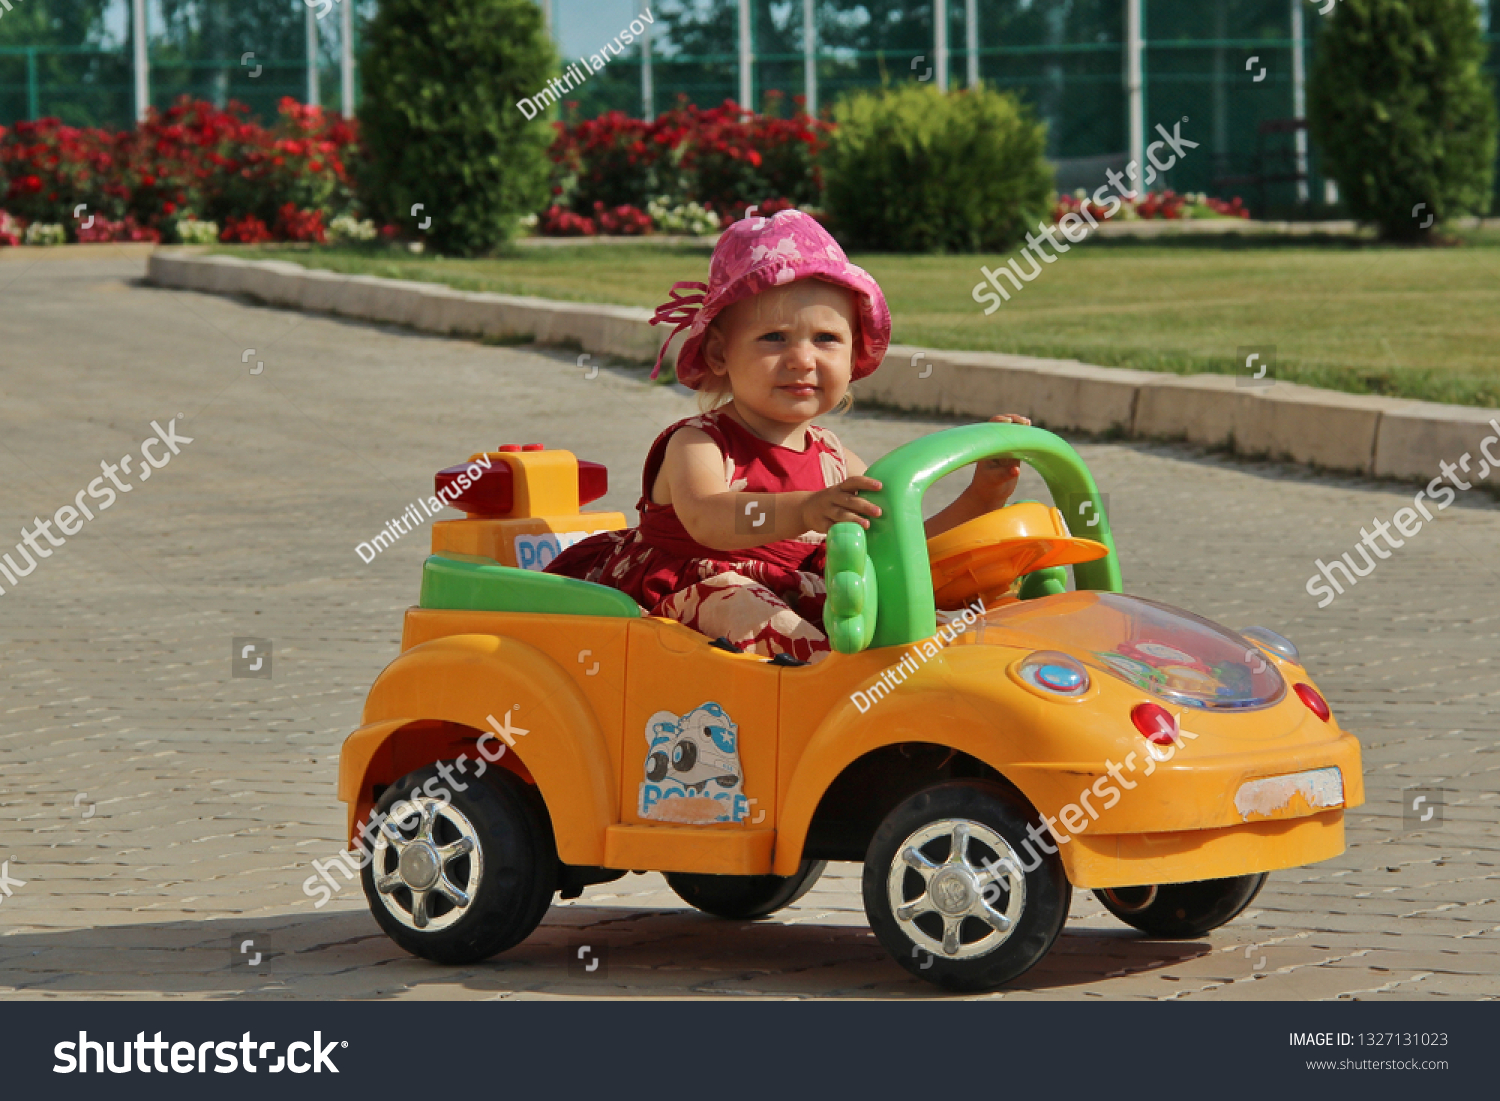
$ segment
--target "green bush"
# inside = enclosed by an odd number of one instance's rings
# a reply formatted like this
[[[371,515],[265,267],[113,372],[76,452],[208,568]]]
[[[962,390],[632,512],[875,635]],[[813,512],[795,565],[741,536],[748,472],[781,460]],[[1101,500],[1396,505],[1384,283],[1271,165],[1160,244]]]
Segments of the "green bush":
[[[856,92],[840,100],[832,111],[836,126],[823,157],[827,208],[833,228],[848,248],[908,252],[968,252],[1008,250],[1048,214],[1054,174],[1043,158],[1046,128],[1015,97],[983,87],[944,94],[928,83],[911,83],[874,92]]]
[[[367,34],[360,67],[364,94],[358,115],[367,158],[360,173],[362,198],[381,219],[422,237],[441,252],[468,255],[490,252],[515,233],[520,218],[545,206],[549,166],[546,153],[553,131],[543,115],[529,122],[517,105],[519,99],[536,95],[558,71],[557,56],[544,31],[539,6],[531,0],[383,0]],[[417,227],[426,216],[433,221],[425,231]],[[424,207],[414,218],[410,209],[418,202]]]
[[[1481,68],[1485,52],[1477,7],[1472,0],[1340,0],[1317,41],[1315,66],[1309,81],[1309,126],[1327,171],[1339,184],[1342,199],[1357,219],[1378,224],[1384,236],[1394,239],[1421,239],[1432,232],[1421,225],[1432,215],[1431,227],[1462,213],[1484,213],[1490,205],[1496,151],[1497,119],[1494,92]]]

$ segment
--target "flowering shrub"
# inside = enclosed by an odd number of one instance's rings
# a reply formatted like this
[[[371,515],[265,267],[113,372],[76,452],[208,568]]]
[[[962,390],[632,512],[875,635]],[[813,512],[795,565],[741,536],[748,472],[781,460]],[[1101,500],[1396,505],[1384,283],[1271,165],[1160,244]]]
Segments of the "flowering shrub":
[[[646,211],[656,229],[664,233],[694,235],[705,235],[717,232],[720,224],[718,217],[701,204],[691,201],[678,205],[671,205],[670,200],[663,196],[651,200],[647,205]]]
[[[192,245],[212,244],[219,239],[220,227],[216,222],[185,218],[174,222],[175,237],[180,243]]]
[[[596,202],[594,216],[599,228],[607,235],[644,235],[652,231],[652,218],[639,208],[625,204],[607,210],[602,202]]]
[[[551,236],[592,236],[598,231],[593,219],[563,209],[554,204],[543,214],[540,224],[543,234]]]
[[[362,220],[346,214],[335,217],[328,226],[328,237],[336,243],[360,243],[374,240],[379,234],[372,220]]]
[[[51,223],[33,222],[26,229],[24,239],[26,245],[37,246],[60,245],[66,243],[66,234],[64,228],[59,224]]]
[[[278,213],[273,234],[277,239],[300,242],[325,243],[327,239],[323,221],[323,216],[321,210],[299,210],[290,202],[283,205]]]
[[[220,240],[226,243],[239,243],[256,244],[272,240],[272,236],[265,223],[253,215],[245,215],[238,218],[230,218],[220,236]]]
[[[816,162],[831,127],[799,111],[789,119],[749,112],[729,100],[717,108],[703,109],[680,100],[678,107],[649,122],[614,111],[590,120],[555,123],[557,135],[552,148],[554,204],[562,211],[595,216],[600,209],[657,207],[665,213],[690,201],[701,211],[712,211],[720,225],[733,221],[750,204],[766,210],[767,200],[780,201],[787,207],[816,204],[823,186]],[[572,234],[581,232],[580,223],[553,216],[552,223]],[[651,215],[657,229],[668,228],[660,218]],[[552,233],[544,216],[541,231]]]
[[[1120,204],[1112,215],[1107,213],[1110,203],[1095,204],[1082,188],[1070,196],[1059,196],[1053,212],[1054,224],[1068,213],[1089,214],[1097,221],[1115,220],[1158,219],[1178,220],[1228,218],[1249,218],[1249,213],[1238,196],[1228,201],[1209,197],[1203,193],[1178,194],[1168,189],[1160,193],[1149,192],[1130,198],[1112,197]]]
[[[87,220],[77,228],[77,242],[82,243],[131,242],[160,242],[161,234],[157,229],[141,227],[137,224],[133,215],[127,215],[123,220],[115,222],[101,216],[94,216],[91,222]]]
[[[246,108],[233,102],[227,110],[184,98],[165,112],[155,111],[133,131],[69,128],[53,117],[18,123],[8,131],[0,127],[0,201],[23,223],[61,224],[79,240],[154,240],[183,220],[199,216],[223,223],[251,216],[282,231],[304,234],[293,239],[320,239],[322,212],[345,213],[355,204],[346,166],[355,143],[354,129],[346,120],[283,98],[277,121],[268,128],[247,120]],[[283,220],[280,212],[289,204],[297,212],[318,211],[320,223],[315,233],[304,220]]]

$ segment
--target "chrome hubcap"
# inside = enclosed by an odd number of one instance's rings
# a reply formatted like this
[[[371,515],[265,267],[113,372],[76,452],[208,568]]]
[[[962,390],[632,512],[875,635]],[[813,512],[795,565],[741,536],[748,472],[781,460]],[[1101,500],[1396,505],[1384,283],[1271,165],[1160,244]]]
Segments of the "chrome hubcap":
[[[888,877],[888,899],[898,925],[911,942],[937,956],[950,959],[973,959],[995,950],[1010,937],[1025,907],[1025,878],[1018,856],[999,833],[981,823],[960,819],[934,821],[912,833],[899,847]]]
[[[439,932],[464,917],[482,880],[483,862],[476,831],[465,815],[450,804],[419,794],[393,805],[376,836],[372,857],[376,890],[387,911],[409,929]]]

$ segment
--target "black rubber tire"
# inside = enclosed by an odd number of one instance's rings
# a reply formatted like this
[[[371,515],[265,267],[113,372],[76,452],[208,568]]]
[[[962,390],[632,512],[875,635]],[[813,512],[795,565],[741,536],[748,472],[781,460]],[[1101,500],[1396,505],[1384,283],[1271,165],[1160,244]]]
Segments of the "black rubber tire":
[[[1045,830],[1040,815],[1007,787],[984,781],[955,781],[932,786],[907,799],[888,814],[871,839],[864,866],[863,893],[867,917],[878,938],[900,965],[917,977],[952,991],[981,992],[996,989],[1023,974],[1047,954],[1063,928],[1071,904],[1072,888],[1056,850],[1038,853],[1035,844],[1029,852],[1038,857],[1034,867],[1027,869],[1024,852],[1029,824]],[[994,829],[1017,852],[1024,876],[1025,902],[1011,934],[998,947],[971,959],[950,959],[931,953],[908,937],[897,922],[888,895],[888,875],[902,843],[924,825],[947,819],[966,819]]]
[[[520,943],[537,927],[550,905],[556,889],[559,866],[551,826],[539,797],[513,773],[501,768],[489,768],[483,780],[468,776],[465,790],[439,780],[448,791],[453,809],[467,818],[476,831],[485,869],[466,915],[445,929],[428,933],[408,927],[391,914],[376,891],[374,860],[366,863],[361,879],[371,911],[384,933],[410,954],[445,964],[467,964],[485,960]],[[402,777],[385,791],[374,810],[381,816],[440,773],[433,764]]]
[[[1265,873],[1178,884],[1094,890],[1094,896],[1117,918],[1150,936],[1165,939],[1187,939],[1201,936],[1227,923],[1246,909],[1259,893],[1267,878]]]
[[[826,861],[803,861],[796,873],[788,878],[771,875],[745,876],[683,873],[665,873],[668,884],[683,901],[704,913],[731,920],[755,920],[766,917],[798,900],[812,888],[826,867]]]

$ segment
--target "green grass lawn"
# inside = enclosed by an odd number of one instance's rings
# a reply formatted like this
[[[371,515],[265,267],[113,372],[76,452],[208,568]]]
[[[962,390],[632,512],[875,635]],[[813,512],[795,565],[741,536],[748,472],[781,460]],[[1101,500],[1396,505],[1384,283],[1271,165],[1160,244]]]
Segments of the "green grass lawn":
[[[1182,373],[1233,373],[1239,346],[1275,346],[1278,378],[1337,389],[1500,408],[1500,230],[1466,232],[1460,247],[1402,248],[1348,240],[1091,241],[1071,249],[987,318],[971,296],[982,263],[997,267],[1002,256],[907,256],[867,254],[852,257],[879,279],[891,305],[896,343],[1079,359],[1088,363]],[[459,260],[381,251],[280,246],[219,248],[235,255],[283,259],[343,272],[443,282],[462,289],[652,307],[664,300],[675,280],[706,280],[709,252],[703,247],[632,244],[525,248],[495,259]]]

